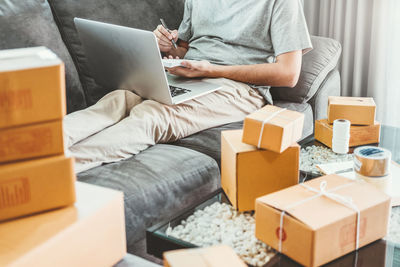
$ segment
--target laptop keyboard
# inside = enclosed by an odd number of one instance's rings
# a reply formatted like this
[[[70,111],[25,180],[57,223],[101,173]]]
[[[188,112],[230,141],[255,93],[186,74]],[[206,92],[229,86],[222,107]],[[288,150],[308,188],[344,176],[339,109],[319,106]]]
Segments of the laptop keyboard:
[[[172,86],[170,84],[169,88],[170,87],[171,96],[173,97],[184,94],[190,92],[191,92],[191,90],[183,88]]]

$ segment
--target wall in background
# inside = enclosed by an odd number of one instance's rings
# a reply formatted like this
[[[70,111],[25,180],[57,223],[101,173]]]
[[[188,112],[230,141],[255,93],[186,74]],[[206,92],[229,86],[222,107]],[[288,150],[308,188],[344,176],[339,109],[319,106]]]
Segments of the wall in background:
[[[385,124],[400,127],[400,0],[304,0],[305,15],[311,34],[333,38],[341,42],[343,49],[342,59],[339,64],[342,80],[342,95],[353,96],[373,96],[378,106],[377,113],[377,119]]]

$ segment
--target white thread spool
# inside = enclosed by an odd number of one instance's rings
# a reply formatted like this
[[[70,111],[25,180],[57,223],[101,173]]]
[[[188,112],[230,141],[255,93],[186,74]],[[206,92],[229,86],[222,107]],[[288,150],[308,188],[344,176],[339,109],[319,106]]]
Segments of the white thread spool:
[[[334,121],[333,126],[332,151],[338,154],[347,154],[349,150],[350,130],[350,121],[342,119],[338,119]]]

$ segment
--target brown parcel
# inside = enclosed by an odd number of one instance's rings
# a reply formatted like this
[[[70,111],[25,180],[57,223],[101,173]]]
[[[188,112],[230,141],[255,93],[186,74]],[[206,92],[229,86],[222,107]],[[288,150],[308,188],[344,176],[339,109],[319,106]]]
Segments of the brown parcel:
[[[9,164],[0,164],[0,221],[55,208],[70,205],[75,202],[75,181],[76,179],[73,166],[73,159],[61,156],[46,158]]]
[[[193,267],[245,267],[247,266],[238,256],[230,246],[220,245],[207,248],[187,249],[178,250],[166,252],[164,254],[164,267],[186,267],[188,266]]]
[[[379,143],[380,139],[380,126],[381,126],[379,122],[375,122],[375,125],[365,125],[367,126],[359,125],[352,125],[350,128],[350,136],[349,147],[364,145],[368,144]],[[332,148],[333,129],[333,125],[329,124],[326,119],[324,119],[315,121],[315,139],[327,146]]]
[[[374,125],[375,121],[375,114],[376,106],[373,98],[363,97],[346,97],[330,96],[328,99],[328,122],[332,124],[336,119],[345,119],[350,121],[352,125]]]
[[[41,123],[18,127],[14,127],[0,130],[0,162],[4,162],[16,160],[27,159],[37,157],[55,155],[64,153],[63,137],[62,120],[58,120],[44,123]]]
[[[282,189],[297,184],[299,177],[299,158],[300,148],[298,144],[293,144],[281,154],[266,150],[260,150],[253,146],[242,143],[242,130],[235,130],[231,131],[223,131],[221,135],[221,185],[233,206],[240,211],[245,211],[254,210],[256,198]]]
[[[280,153],[289,147],[294,143],[301,139],[302,135],[304,120],[304,114],[289,110],[284,110],[278,107],[270,105],[267,105],[261,109],[247,116],[244,121],[243,134],[243,142],[250,145],[258,146],[260,134],[262,135],[260,147],[269,150]],[[264,126],[262,133],[261,132],[263,121],[267,119],[267,121]],[[275,112],[281,112],[278,114]]]
[[[356,246],[356,229],[357,215],[356,211],[325,196],[314,197],[318,194],[300,185],[297,185],[257,199],[256,204],[256,237],[279,251],[279,235],[282,237],[282,253],[306,266],[319,266],[355,250]],[[390,197],[365,182],[355,181],[335,175],[329,175],[309,181],[305,184],[319,191],[321,182],[326,181],[328,191],[334,189],[333,193],[346,197],[351,197],[354,204],[360,211],[359,248],[385,236],[387,231],[390,209]],[[282,235],[280,229],[280,218],[283,209],[286,213],[283,219],[283,226]],[[299,205],[286,209],[285,207],[301,201],[305,201]]]
[[[77,202],[72,206],[14,220],[0,224],[0,266],[10,266],[17,267],[21,266],[60,267],[114,266],[126,253],[126,246],[123,193],[113,190],[78,182],[76,186],[77,194]]]
[[[0,83],[0,128],[6,128],[21,125],[51,120],[60,119],[64,116],[66,111],[65,102],[65,75],[63,62],[58,58],[51,51],[44,47],[38,47],[34,48],[30,48],[6,50],[0,51]]]

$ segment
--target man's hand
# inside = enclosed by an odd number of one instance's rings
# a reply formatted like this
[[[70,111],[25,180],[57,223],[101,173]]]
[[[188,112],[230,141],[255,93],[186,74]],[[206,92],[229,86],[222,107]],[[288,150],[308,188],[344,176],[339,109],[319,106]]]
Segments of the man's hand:
[[[156,36],[159,47],[161,52],[168,53],[172,50],[173,46],[171,40],[174,40],[176,43],[178,40],[178,31],[176,30],[169,32],[161,25],[158,25],[158,26],[153,32]]]
[[[180,76],[189,78],[202,77],[212,77],[213,69],[215,65],[212,64],[207,61],[184,61],[181,63],[182,67],[177,67],[169,68],[168,71],[169,73]]]
[[[279,55],[277,58],[275,63],[269,63],[249,65],[240,65],[232,66],[216,65],[212,64],[207,61],[198,61],[192,62],[186,61],[182,62],[183,67],[179,67],[169,68],[168,71],[172,74],[189,78],[201,77],[216,78],[224,78],[257,85],[268,85],[276,87],[294,87],[297,83],[299,78],[302,61],[302,51],[298,50]]]
[[[237,65],[231,66],[210,64],[208,61],[201,61],[193,63],[189,62],[185,62],[187,68],[177,67],[169,69],[170,73],[190,78],[195,77],[224,78],[257,85],[267,85],[277,87],[294,87],[297,83],[299,78],[302,60],[302,50],[290,52],[278,56],[275,63],[270,63],[247,65]]]

